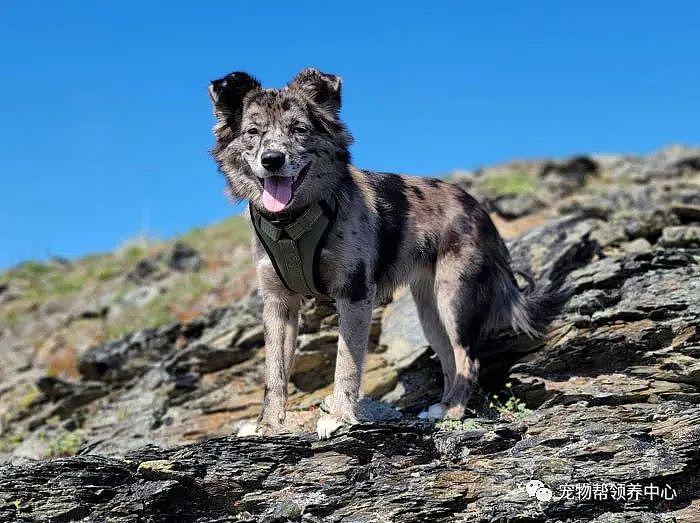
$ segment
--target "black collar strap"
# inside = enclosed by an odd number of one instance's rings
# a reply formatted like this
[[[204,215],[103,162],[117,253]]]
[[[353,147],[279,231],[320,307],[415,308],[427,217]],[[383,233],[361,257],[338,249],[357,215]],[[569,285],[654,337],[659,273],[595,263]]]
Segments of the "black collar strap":
[[[319,270],[320,252],[330,227],[335,220],[337,205],[334,198],[329,202],[318,202],[308,206],[295,220],[271,221],[251,205],[249,206],[252,222],[258,238],[264,247],[280,279],[288,289],[299,294],[325,296],[325,291],[319,283]]]

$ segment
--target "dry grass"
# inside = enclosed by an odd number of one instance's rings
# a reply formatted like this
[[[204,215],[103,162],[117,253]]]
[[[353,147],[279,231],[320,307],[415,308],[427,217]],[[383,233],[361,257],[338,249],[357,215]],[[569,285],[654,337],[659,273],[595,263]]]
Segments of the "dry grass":
[[[507,220],[501,217],[496,213],[491,213],[491,218],[499,232],[504,239],[508,239],[516,237],[536,227],[545,223],[551,218],[550,211],[545,210],[512,220]]]
[[[72,346],[64,346],[46,357],[46,369],[47,375],[62,378],[76,378],[80,375],[77,364],[78,356],[76,348]]]
[[[250,235],[248,225],[242,217],[235,216],[205,228],[196,228],[168,242],[138,237],[109,253],[93,255],[70,261],[26,262],[0,274],[0,283],[8,283],[14,298],[0,304],[0,323],[20,335],[23,342],[33,345],[43,354],[42,360],[52,374],[69,377],[77,374],[75,361],[87,343],[97,343],[116,338],[134,330],[180,321],[186,322],[213,308],[229,304],[249,291],[254,274],[250,260]],[[179,272],[168,269],[167,259],[175,241],[183,241],[198,251],[204,262],[202,270],[195,272]],[[126,276],[145,258],[155,262],[162,277],[139,283],[133,281]],[[157,294],[142,302],[125,302],[125,297],[142,287],[158,288]],[[50,316],[72,311],[79,313],[55,328],[47,328]],[[80,316],[80,310],[90,310],[87,318]],[[103,305],[109,312],[105,316],[99,312]]]

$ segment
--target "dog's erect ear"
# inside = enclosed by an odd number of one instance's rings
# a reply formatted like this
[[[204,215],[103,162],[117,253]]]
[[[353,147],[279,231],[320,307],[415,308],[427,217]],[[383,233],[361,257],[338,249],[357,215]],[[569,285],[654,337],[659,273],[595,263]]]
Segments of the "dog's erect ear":
[[[256,79],[244,72],[234,72],[224,77],[211,82],[208,89],[216,114],[228,121],[240,121],[243,110],[243,99],[252,91],[260,89],[261,85]]]
[[[298,73],[296,77],[288,84],[289,88],[298,92],[312,101],[324,109],[330,111],[336,116],[340,110],[341,104],[341,95],[342,81],[340,77],[335,75],[323,73],[313,68],[306,68]]]
[[[209,93],[213,103],[217,106],[224,106],[228,104],[240,104],[245,96],[251,91],[260,89],[261,85],[255,78],[244,72],[234,72],[220,79],[212,81],[209,86]]]

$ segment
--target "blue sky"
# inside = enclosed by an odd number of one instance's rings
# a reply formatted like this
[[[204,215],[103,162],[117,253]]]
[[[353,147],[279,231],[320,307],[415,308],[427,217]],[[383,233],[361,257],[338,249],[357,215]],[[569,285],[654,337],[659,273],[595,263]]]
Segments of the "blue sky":
[[[206,91],[208,81],[234,70],[248,70],[267,85],[281,85],[308,64],[344,78],[344,117],[355,137],[354,162],[361,167],[425,175],[515,158],[560,155],[592,151],[648,152],[668,143],[700,144],[700,2],[553,1],[549,2],[273,2],[27,1],[2,3],[0,35],[0,267],[54,255],[71,257],[110,249],[142,232],[165,238],[237,212],[223,195],[223,180],[208,155],[213,120]]]

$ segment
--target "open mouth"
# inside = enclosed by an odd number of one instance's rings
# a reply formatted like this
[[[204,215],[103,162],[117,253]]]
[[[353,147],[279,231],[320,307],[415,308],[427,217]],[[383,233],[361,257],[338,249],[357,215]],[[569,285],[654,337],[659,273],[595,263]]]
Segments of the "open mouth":
[[[271,212],[279,212],[285,208],[290,202],[296,189],[304,179],[309,170],[311,164],[309,161],[301,170],[294,181],[292,177],[282,176],[272,176],[261,179],[263,188],[262,201],[264,208]]]

